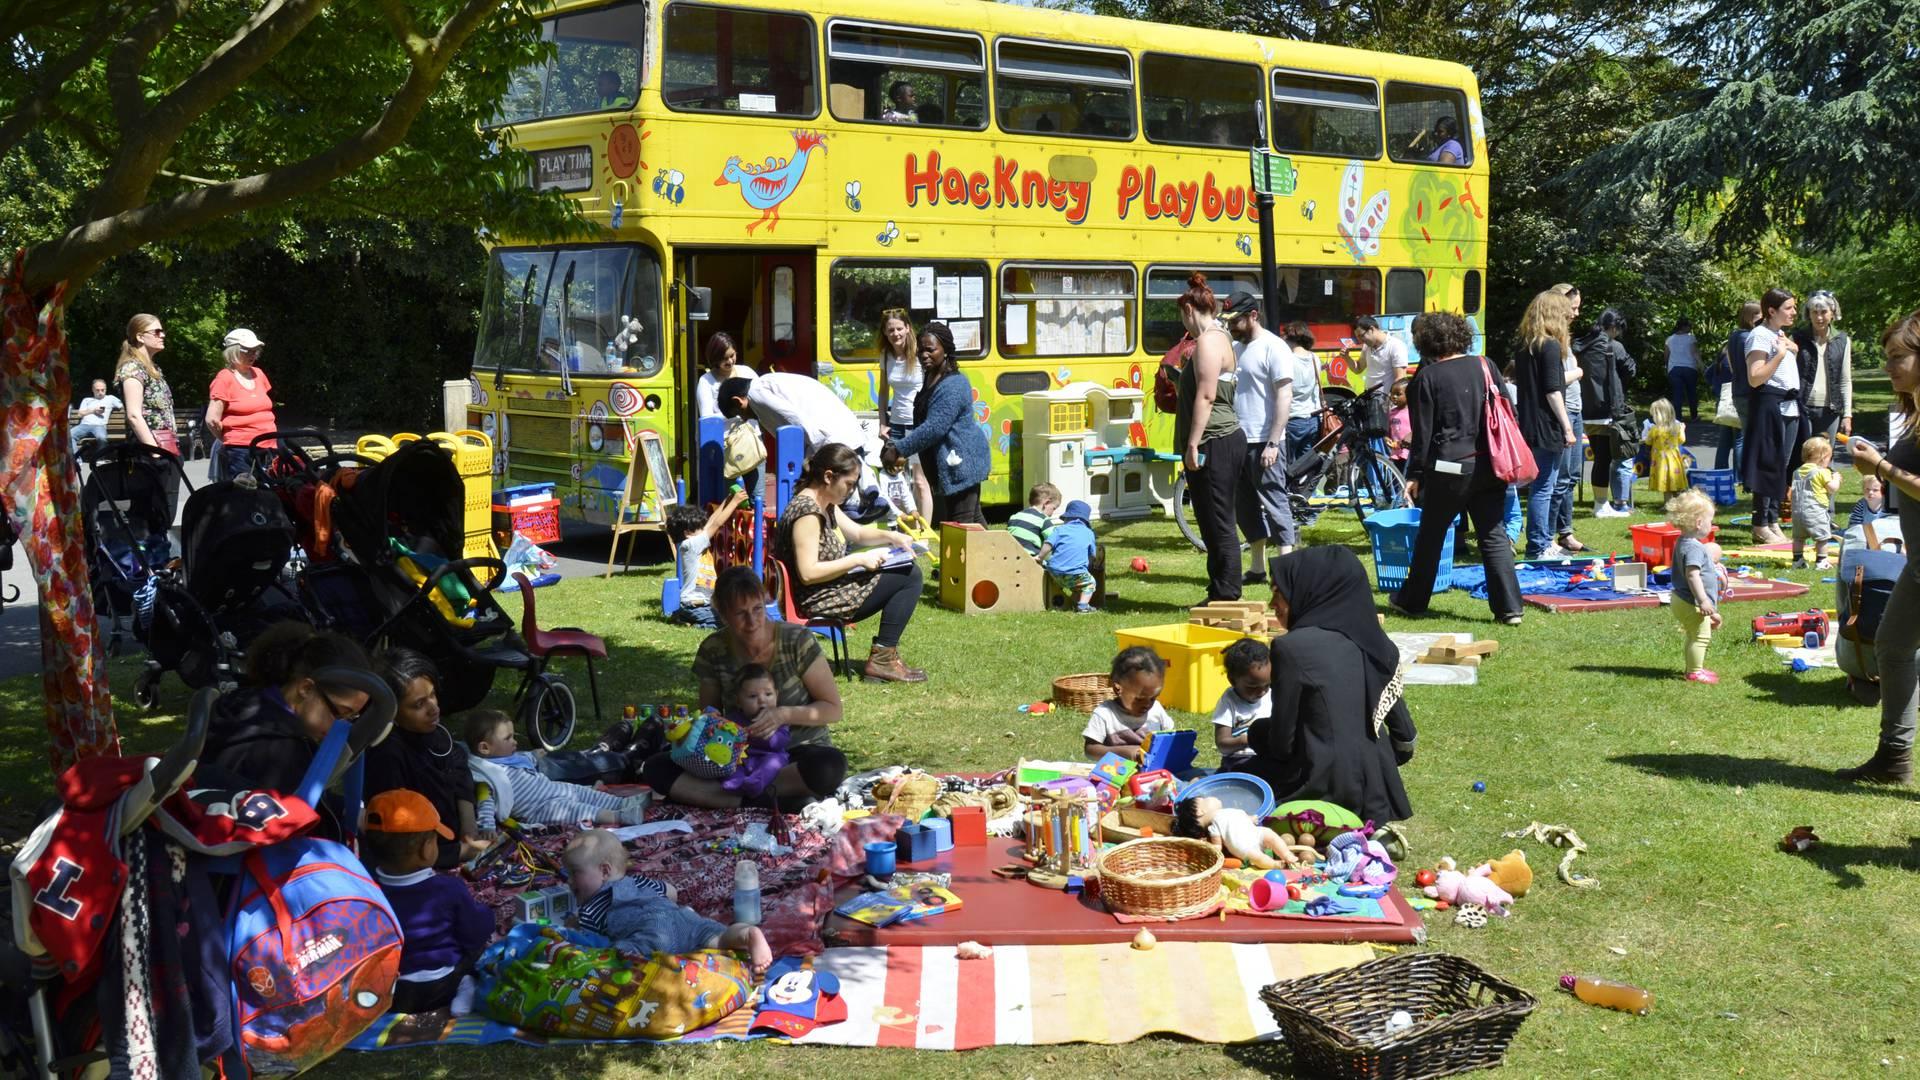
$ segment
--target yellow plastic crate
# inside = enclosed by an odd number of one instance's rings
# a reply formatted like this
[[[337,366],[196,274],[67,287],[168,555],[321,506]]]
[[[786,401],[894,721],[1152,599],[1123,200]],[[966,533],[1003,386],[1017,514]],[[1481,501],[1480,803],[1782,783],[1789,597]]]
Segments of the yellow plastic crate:
[[[460,432],[434,432],[425,437],[446,451],[454,460],[458,474],[463,477],[490,476],[492,463],[492,443],[484,432],[463,428]]]
[[[497,557],[497,552],[490,529],[484,528],[466,533],[461,558],[488,558]]]
[[[1246,635],[1237,632],[1191,623],[1179,623],[1115,631],[1118,648],[1123,649],[1136,645],[1146,645],[1168,663],[1160,702],[1165,708],[1198,713],[1211,713],[1229,684],[1221,654],[1225,648]]]
[[[487,531],[491,529],[492,518],[490,475],[464,477],[464,520],[463,531],[470,534],[477,531]]]
[[[392,439],[381,435],[369,434],[359,438],[355,445],[355,453],[374,461],[382,460],[394,452],[396,445]]]

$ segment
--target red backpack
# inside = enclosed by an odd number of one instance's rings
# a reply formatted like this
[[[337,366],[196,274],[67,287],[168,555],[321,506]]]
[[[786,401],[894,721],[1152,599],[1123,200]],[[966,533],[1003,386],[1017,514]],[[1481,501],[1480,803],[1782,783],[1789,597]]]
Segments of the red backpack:
[[[1178,385],[1180,373],[1186,360],[1192,356],[1197,344],[1191,336],[1185,336],[1162,356],[1156,370],[1153,385],[1153,398],[1156,408],[1165,413],[1175,413],[1178,408]]]

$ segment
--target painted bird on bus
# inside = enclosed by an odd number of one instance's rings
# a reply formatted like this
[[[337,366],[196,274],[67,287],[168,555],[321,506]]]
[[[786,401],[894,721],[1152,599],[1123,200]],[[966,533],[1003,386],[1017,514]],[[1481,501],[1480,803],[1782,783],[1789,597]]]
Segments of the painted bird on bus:
[[[811,153],[816,149],[824,150],[825,137],[817,132],[795,130],[793,134],[796,148],[791,160],[769,156],[764,165],[745,163],[737,155],[729,159],[714,186],[738,183],[743,199],[752,207],[762,211],[762,217],[746,226],[750,235],[758,225],[765,223],[771,233],[779,220],[779,207],[797,188],[805,173]]]

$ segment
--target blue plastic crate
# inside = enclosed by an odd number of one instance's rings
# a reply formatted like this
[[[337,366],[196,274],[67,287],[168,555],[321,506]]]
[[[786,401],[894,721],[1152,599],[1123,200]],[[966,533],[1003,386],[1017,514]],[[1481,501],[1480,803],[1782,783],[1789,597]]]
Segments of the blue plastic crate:
[[[1378,512],[1367,517],[1364,524],[1371,542],[1376,571],[1377,589],[1382,592],[1396,591],[1404,584],[1411,565],[1414,545],[1419,529],[1421,511],[1415,507]],[[1434,595],[1450,590],[1453,559],[1454,531],[1450,528],[1446,531],[1433,589]]]
[[[1732,506],[1739,502],[1736,486],[1736,475],[1733,469],[1690,469],[1688,475],[1690,484],[1701,489],[1719,506]]]

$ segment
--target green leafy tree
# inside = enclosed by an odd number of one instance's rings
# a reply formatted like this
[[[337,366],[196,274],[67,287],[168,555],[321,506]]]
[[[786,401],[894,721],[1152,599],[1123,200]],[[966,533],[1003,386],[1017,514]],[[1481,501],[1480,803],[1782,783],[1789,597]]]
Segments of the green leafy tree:
[[[486,138],[481,127],[508,89],[511,73],[544,55],[528,0],[375,0],[349,5],[320,0],[3,0],[0,27],[13,62],[0,71],[0,173],[9,180],[4,207],[15,258],[0,287],[6,330],[0,370],[7,413],[0,483],[10,521],[24,536],[40,595],[43,666],[55,768],[117,745],[88,589],[74,469],[66,457],[66,411],[70,397],[66,312],[84,285],[110,261],[146,249],[166,258],[280,234],[296,222],[348,217],[461,221],[536,235],[558,235],[577,220],[567,202],[525,191],[526,158]]]

